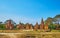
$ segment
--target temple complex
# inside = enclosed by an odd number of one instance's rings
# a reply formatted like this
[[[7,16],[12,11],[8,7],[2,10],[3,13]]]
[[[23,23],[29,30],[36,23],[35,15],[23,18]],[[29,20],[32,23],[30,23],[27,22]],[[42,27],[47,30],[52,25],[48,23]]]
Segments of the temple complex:
[[[48,23],[44,24],[44,22],[42,18],[40,26],[37,21],[36,24],[33,26],[32,24],[26,23],[25,25],[21,23],[17,24],[16,27],[17,29],[21,29],[32,30],[30,29],[39,30],[48,30]],[[6,29],[13,29],[14,27],[14,26],[11,21],[12,20],[8,20],[6,24]]]

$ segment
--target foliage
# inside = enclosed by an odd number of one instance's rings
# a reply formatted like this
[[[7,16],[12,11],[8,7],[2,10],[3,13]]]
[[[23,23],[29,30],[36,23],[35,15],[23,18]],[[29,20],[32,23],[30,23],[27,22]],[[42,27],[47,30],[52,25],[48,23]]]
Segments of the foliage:
[[[53,18],[55,23],[59,24],[60,20],[60,15],[57,15]]]
[[[5,24],[0,24],[0,29],[3,30],[5,29]]]
[[[49,25],[49,29],[52,29],[50,30],[55,29],[56,29],[56,25],[52,23]]]
[[[56,15],[54,18],[48,17],[46,21],[45,19],[45,23],[48,23],[49,27],[49,29],[56,29],[56,25],[54,24],[58,24],[59,26],[60,20],[60,15]]]
[[[48,17],[46,21],[45,19],[45,23],[49,23],[48,24],[52,23],[53,18],[49,17]]]

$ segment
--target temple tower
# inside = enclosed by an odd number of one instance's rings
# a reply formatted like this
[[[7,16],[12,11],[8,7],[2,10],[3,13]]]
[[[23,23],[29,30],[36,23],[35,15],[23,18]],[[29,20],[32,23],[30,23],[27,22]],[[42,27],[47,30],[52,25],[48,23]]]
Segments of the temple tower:
[[[29,24],[29,29],[33,29],[33,28],[32,24]]]
[[[34,27],[35,30],[39,29],[38,28],[38,23],[37,21]]]
[[[29,23],[27,23],[26,26],[26,30],[31,29],[29,27]]]
[[[48,23],[46,23],[44,27],[45,30],[48,30]]]
[[[24,27],[21,23],[19,24],[18,24],[16,28],[19,29],[24,29]]]
[[[41,21],[40,28],[41,30],[44,29],[44,24],[43,17]]]

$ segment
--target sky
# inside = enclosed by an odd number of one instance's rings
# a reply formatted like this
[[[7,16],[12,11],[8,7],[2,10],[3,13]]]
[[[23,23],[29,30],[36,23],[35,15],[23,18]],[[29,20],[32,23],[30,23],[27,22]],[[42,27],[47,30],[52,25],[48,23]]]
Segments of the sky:
[[[35,24],[36,22],[40,23],[42,18],[45,20],[49,17],[53,17],[58,14],[60,14],[60,0],[0,0],[0,21],[4,22],[5,21],[9,19],[11,19],[17,23],[21,22],[24,23],[30,23]]]

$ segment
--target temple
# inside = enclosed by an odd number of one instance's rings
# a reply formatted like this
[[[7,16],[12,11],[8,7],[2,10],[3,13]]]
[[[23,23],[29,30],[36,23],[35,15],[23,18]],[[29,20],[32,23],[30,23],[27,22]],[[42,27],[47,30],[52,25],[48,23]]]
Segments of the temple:
[[[16,25],[16,28],[22,30],[22,29],[31,30],[31,29],[38,30],[48,30],[48,23],[44,24],[43,18],[42,18],[40,26],[37,21],[35,25],[34,25],[27,23],[24,25],[20,23]],[[6,24],[6,29],[13,29],[14,28],[14,24],[12,24],[11,20],[8,20]]]
[[[19,29],[24,29],[23,25],[21,23],[17,25],[16,28]]]
[[[6,29],[10,29],[10,30],[14,28],[14,26],[11,22],[11,20],[8,20],[6,24]]]
[[[44,28],[44,23],[43,18],[42,18],[40,26],[40,29],[43,30]]]
[[[34,27],[35,30],[39,29],[38,28],[38,22],[37,22]]]

